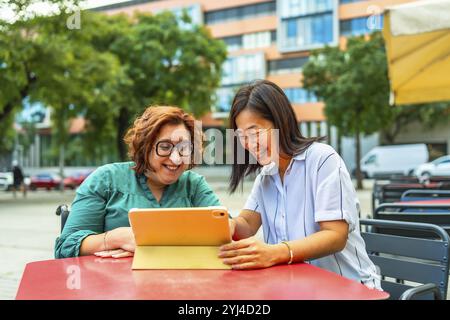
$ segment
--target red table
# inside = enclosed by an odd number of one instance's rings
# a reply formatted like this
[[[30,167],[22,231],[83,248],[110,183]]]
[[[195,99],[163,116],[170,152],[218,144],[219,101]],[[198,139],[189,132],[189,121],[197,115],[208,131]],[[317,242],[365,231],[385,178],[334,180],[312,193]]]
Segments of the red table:
[[[307,299],[388,299],[389,293],[369,289],[360,283],[305,263],[277,266],[265,269],[244,271],[222,270],[131,270],[132,258],[114,260],[89,256],[84,257],[34,262],[27,264],[15,299],[87,299],[144,299],[167,300],[294,300]]]

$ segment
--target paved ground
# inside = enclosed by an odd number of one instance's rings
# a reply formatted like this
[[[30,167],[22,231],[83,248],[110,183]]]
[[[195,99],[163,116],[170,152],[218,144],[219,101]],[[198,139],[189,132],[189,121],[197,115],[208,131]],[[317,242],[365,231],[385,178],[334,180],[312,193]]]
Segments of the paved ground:
[[[36,192],[29,192],[26,200],[20,195],[14,200],[11,193],[1,192],[0,197],[0,299],[14,299],[25,265],[29,262],[42,260],[53,259],[53,249],[55,238],[59,235],[60,222],[59,217],[55,215],[55,210],[58,205],[64,203],[70,204],[74,196],[74,191],[67,191],[63,193],[56,191],[38,191]],[[237,193],[231,196],[227,193],[227,181],[229,174],[228,168],[221,168],[213,171],[206,169],[197,169],[206,176],[208,181],[220,198],[223,204],[227,207],[234,216],[244,204],[251,187],[251,181],[244,183],[244,193]],[[370,188],[358,193],[362,206],[363,216],[370,211]]]

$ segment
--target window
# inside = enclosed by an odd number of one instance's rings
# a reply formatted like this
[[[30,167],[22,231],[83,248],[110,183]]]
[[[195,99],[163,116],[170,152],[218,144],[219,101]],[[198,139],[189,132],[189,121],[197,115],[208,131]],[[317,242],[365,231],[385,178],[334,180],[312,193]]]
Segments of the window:
[[[299,87],[297,88],[289,88],[283,89],[287,97],[291,103],[306,103],[317,102],[317,99],[313,93],[303,88]]]
[[[224,41],[227,47],[228,51],[232,51],[241,49],[242,47],[242,36],[233,36],[229,37],[223,38],[220,40]]]
[[[279,74],[290,73],[301,72],[302,66],[308,61],[308,57],[296,57],[298,58],[294,58],[275,60],[269,61],[268,66],[268,72],[271,74]]]
[[[328,44],[332,42],[333,38],[333,33],[332,14],[330,13],[318,15],[308,17],[294,18],[282,21],[281,28],[285,30],[286,37],[283,39],[282,46],[287,49],[292,48],[299,48],[307,46],[322,44]]]
[[[225,87],[217,89],[216,93],[217,97],[217,103],[215,107],[215,112],[228,112],[230,111],[233,98],[239,87]]]
[[[340,21],[340,31],[341,35],[346,36],[355,36],[369,33],[377,30],[381,30],[383,27],[383,15],[371,15],[373,16],[344,20]]]
[[[227,46],[228,51],[233,51],[242,49],[246,49],[261,48],[270,46],[275,40],[273,40],[274,36],[276,40],[275,31],[263,31],[265,32],[260,32],[228,37],[222,38]]]
[[[287,32],[286,36],[289,38],[293,38],[297,37],[297,21],[294,19],[290,19],[286,21],[287,25]]]
[[[366,165],[371,164],[375,164],[377,160],[377,156],[376,155],[372,155],[363,163]]]
[[[248,34],[244,34],[243,37],[243,48],[246,49],[258,48],[263,47],[267,47],[271,45],[271,35],[270,31],[266,31],[268,32],[261,32]]]
[[[327,12],[333,10],[333,0],[281,0],[281,6],[280,4],[281,12],[281,17],[286,18],[302,16]]]
[[[97,7],[90,9],[92,11],[103,11],[115,9],[132,6],[134,5],[141,4],[145,3],[159,1],[157,0],[130,0],[132,1],[127,1],[120,3],[113,4]]]
[[[222,85],[227,85],[240,84],[252,81],[256,79],[261,79],[265,78],[265,65],[264,54],[262,53],[243,55],[233,57],[229,57],[225,62],[223,66],[222,79]]]
[[[278,41],[280,51],[294,51],[305,50],[324,45],[334,43],[335,36],[333,19],[336,19],[335,10],[332,0],[280,0],[280,20],[279,25],[281,38]]]
[[[220,10],[207,12],[205,14],[205,23],[208,24],[222,23],[235,20],[239,20],[254,17],[269,15],[276,15],[276,1],[268,1],[270,2],[258,3],[256,4],[238,7]]]
[[[340,4],[345,4],[358,2],[365,1],[367,0],[340,0]]]

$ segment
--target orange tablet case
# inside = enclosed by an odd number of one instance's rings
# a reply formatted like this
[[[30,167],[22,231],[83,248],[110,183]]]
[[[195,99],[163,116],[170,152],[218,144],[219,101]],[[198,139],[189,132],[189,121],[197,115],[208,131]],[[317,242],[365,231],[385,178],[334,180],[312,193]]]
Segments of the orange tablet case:
[[[219,246],[231,242],[228,213],[226,207],[199,207],[197,208],[167,208],[145,209],[131,209],[129,213],[129,220],[135,236],[136,246],[132,268],[137,269],[231,269],[217,257]]]

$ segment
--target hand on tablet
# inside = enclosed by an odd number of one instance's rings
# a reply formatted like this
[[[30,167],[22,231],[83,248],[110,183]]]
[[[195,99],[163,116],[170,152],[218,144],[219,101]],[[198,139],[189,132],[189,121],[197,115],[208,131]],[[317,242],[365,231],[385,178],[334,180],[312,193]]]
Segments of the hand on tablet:
[[[278,259],[279,253],[277,252],[278,248],[275,246],[264,243],[252,237],[226,244],[220,247],[219,258],[222,258],[224,264],[230,265],[234,269],[251,269],[266,268],[274,265],[278,263]]]

